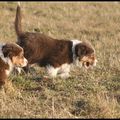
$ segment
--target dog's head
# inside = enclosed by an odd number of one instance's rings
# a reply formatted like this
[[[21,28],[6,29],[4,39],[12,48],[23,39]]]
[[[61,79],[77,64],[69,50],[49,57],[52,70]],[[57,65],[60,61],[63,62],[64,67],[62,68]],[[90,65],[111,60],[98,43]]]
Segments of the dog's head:
[[[78,59],[81,64],[82,62],[82,66],[86,67],[84,68],[89,68],[93,66],[96,66],[96,63],[97,61],[94,48],[89,44],[85,42],[82,42],[78,44],[75,46],[75,51],[77,58]]]
[[[3,54],[5,58],[9,58],[11,60],[12,64],[18,67],[25,67],[26,66],[28,62],[26,58],[24,57],[24,53],[23,48],[22,48],[16,44],[12,43],[9,43],[5,44],[2,48]]]

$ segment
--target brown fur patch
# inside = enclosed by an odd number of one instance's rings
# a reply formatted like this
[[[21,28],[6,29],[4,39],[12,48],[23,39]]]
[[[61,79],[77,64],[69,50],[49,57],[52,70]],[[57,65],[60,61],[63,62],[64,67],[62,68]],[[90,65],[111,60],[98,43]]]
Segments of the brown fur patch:
[[[36,63],[40,66],[47,67],[45,66],[50,65],[54,67],[54,68],[59,67],[63,64],[67,63],[69,64],[73,63],[72,43],[72,41],[67,40],[63,40],[55,39],[43,34],[39,33],[26,32],[22,31],[21,20],[21,9],[19,5],[17,7],[16,13],[15,24],[15,28],[18,39],[17,44],[21,46],[24,50],[25,54],[26,59],[27,57],[28,63],[28,64],[32,64]],[[92,47],[84,42],[85,43],[78,44],[75,49],[75,53],[78,58],[79,56],[79,60],[81,60],[83,56],[89,55],[93,53],[94,53],[94,51]],[[26,70],[27,73],[28,71],[27,66],[24,70]]]
[[[0,58],[0,86],[4,84],[5,84],[5,80],[7,79],[7,74],[6,74],[5,70],[9,69],[9,65],[6,63]]]
[[[3,56],[0,56],[0,85],[6,84],[5,83],[6,80],[7,82],[7,78],[11,69],[11,68],[13,65],[20,66],[23,64],[24,64],[24,55],[23,48],[22,48],[16,44],[12,43],[8,43],[2,46],[2,50],[0,52],[4,53],[3,54]],[[8,62],[11,61],[10,63]]]

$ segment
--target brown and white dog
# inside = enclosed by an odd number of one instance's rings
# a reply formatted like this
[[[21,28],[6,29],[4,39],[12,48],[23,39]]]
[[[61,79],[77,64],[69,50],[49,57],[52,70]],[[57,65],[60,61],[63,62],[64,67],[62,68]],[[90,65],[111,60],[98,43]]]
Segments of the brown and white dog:
[[[16,44],[12,43],[7,43],[5,44],[0,44],[0,86],[2,86],[6,82],[9,75],[13,68],[14,67],[25,67],[27,64],[28,63],[25,57],[24,56],[23,48],[22,48]]]
[[[46,68],[49,75],[53,77],[55,77],[58,75],[61,77],[68,77],[69,75],[71,64],[76,64],[77,62],[78,66],[80,64],[85,67],[88,68],[91,66],[95,66],[97,61],[95,55],[95,51],[93,47],[89,44],[88,43],[77,40],[63,40],[55,39],[40,33],[25,32],[22,30],[21,23],[21,10],[20,5],[17,6],[15,22],[15,28],[18,39],[17,37],[17,44],[19,45],[24,49],[25,55],[28,61],[28,66],[33,64],[36,63],[40,66]],[[28,67],[25,67],[24,70],[27,71],[28,71]]]

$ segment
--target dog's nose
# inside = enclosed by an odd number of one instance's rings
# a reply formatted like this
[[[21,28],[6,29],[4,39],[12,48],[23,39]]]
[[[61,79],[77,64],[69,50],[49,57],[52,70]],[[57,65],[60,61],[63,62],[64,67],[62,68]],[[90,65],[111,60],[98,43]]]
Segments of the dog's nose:
[[[23,64],[24,68],[26,65],[27,67],[28,61],[25,57],[24,59],[24,66]]]

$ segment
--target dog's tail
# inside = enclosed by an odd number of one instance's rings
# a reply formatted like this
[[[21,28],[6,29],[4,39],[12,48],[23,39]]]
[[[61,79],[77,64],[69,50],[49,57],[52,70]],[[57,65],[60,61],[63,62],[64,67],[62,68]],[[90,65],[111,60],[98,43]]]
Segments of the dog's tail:
[[[21,19],[22,21],[21,11],[20,2],[18,2],[18,5],[16,11],[15,25],[15,29],[17,36],[20,36],[21,35],[23,31],[22,32]]]

